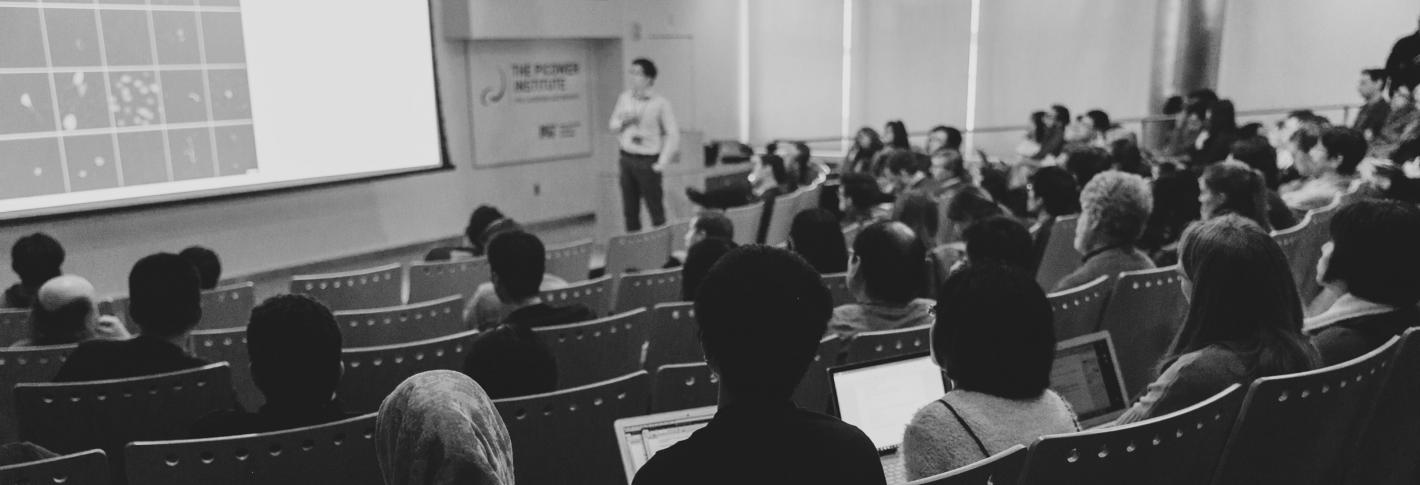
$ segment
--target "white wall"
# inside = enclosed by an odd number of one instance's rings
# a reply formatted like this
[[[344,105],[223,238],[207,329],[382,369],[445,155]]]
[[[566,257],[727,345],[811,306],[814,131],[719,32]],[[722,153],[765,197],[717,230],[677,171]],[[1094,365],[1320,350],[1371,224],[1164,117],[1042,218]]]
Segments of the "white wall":
[[[750,142],[758,144],[778,138],[805,138],[835,136],[840,133],[842,97],[843,0],[785,0],[759,1],[751,0],[749,17],[750,129]]]
[[[965,126],[968,74],[968,50],[970,38],[970,0],[858,0],[854,2],[852,95],[851,126],[854,132],[858,126],[870,126],[880,131],[886,121],[901,119],[910,131],[922,132],[937,124]]]

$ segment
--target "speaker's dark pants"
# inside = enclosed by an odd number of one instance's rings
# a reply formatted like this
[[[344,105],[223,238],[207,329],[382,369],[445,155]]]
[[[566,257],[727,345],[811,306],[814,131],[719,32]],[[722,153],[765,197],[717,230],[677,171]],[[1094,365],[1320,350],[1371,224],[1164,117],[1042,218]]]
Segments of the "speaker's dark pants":
[[[664,225],[666,221],[663,199],[662,176],[650,168],[658,161],[659,155],[639,155],[622,151],[620,155],[620,185],[623,203],[623,213],[627,232],[635,232],[641,230],[640,211],[641,200],[644,199],[651,218],[652,227],[658,227]]]

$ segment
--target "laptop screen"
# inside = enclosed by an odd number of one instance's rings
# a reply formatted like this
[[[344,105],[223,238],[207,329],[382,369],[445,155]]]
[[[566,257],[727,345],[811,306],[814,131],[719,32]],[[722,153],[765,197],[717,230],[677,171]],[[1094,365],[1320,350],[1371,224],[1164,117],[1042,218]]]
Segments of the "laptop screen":
[[[881,451],[892,448],[900,444],[906,426],[917,411],[934,400],[942,397],[946,392],[944,379],[940,369],[927,354],[923,353],[859,366],[850,366],[830,370],[839,415],[843,421],[861,429]]]
[[[618,422],[624,449],[630,462],[629,476],[641,467],[655,454],[687,438],[696,431],[707,425],[714,415],[715,407],[692,410],[643,417],[634,423],[626,423]]]
[[[1070,404],[1082,422],[1126,408],[1116,365],[1110,347],[1110,341],[1107,333],[1101,332],[1062,342],[1058,345],[1051,375],[1051,388]]]

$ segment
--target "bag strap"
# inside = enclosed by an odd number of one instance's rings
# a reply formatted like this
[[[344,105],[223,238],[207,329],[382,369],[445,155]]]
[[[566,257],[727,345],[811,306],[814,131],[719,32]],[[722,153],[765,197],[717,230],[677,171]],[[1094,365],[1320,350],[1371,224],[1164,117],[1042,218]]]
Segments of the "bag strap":
[[[943,398],[938,401],[946,407],[976,444],[984,457],[990,457],[991,455],[971,426],[966,422],[954,407]]]

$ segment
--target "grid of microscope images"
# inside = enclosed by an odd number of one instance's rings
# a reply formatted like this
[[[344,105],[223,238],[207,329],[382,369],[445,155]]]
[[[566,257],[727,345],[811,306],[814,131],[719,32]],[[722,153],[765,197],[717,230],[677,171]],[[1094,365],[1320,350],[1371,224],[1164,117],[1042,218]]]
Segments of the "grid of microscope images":
[[[0,199],[5,199],[242,174],[257,168],[239,0],[0,0]]]

